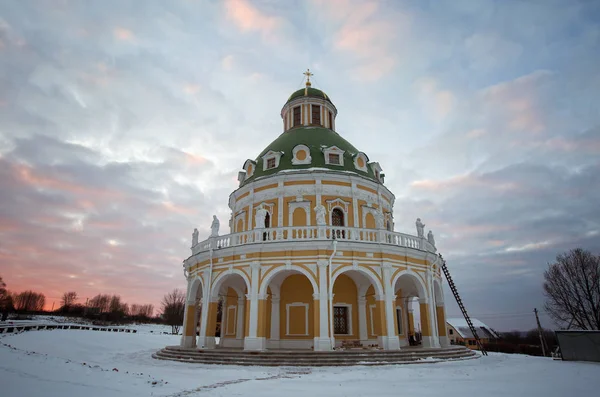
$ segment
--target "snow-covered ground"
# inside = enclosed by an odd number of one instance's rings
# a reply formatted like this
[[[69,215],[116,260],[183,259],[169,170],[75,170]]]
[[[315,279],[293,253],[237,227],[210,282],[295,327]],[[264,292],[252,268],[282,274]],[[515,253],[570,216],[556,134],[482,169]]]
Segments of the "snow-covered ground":
[[[177,344],[180,337],[158,333],[159,326],[136,326],[141,330],[137,334],[73,330],[33,331],[0,337],[0,397],[103,396],[259,396],[263,397],[278,396],[423,396],[450,397],[470,395],[487,396],[594,396],[600,389],[600,364],[554,361],[550,359],[515,355],[495,354],[475,360],[430,364],[431,363],[378,367],[311,368],[278,368],[199,365],[156,360],[151,358],[151,353],[164,346]]]

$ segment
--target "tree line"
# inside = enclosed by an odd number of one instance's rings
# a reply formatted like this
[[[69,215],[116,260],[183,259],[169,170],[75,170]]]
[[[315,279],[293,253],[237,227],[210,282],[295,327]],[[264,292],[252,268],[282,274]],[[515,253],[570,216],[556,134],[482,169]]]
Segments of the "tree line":
[[[52,312],[64,315],[98,318],[110,321],[117,321],[127,319],[142,321],[152,319],[155,311],[152,304],[129,304],[123,301],[119,295],[99,294],[89,299],[84,303],[80,303],[78,294],[74,290],[63,293],[60,302],[60,306]],[[45,294],[29,290],[18,293],[14,293],[7,290],[6,284],[0,276],[0,306],[1,320],[5,322],[10,312],[23,313],[36,313],[43,312],[46,302]]]

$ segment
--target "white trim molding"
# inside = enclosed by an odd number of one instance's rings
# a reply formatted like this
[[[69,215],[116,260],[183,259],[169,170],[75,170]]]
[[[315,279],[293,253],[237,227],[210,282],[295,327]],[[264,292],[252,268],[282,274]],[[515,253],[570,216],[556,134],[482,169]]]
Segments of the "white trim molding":
[[[344,155],[345,151],[344,151],[339,148],[335,146],[330,146],[332,147],[323,148],[322,150],[324,154],[325,160],[325,164],[330,165],[334,165],[343,167],[344,165]],[[339,155],[339,164],[331,163],[329,160],[329,155],[331,154],[335,154]]]
[[[292,161],[291,161],[293,165],[298,165],[311,164],[312,160],[309,147],[305,145],[301,144],[299,144],[294,147],[292,151],[293,156]],[[306,158],[302,160],[298,159],[297,157],[297,153],[302,150],[306,152]]]
[[[234,336],[236,335],[237,327],[237,305],[231,305],[227,307],[226,325],[225,334],[227,336]],[[233,319],[232,324],[233,324],[232,328],[232,332],[229,332],[230,322],[229,314],[231,309],[233,309]]]
[[[308,318],[309,308],[309,304],[301,302],[295,302],[293,303],[286,304],[286,336],[308,336],[309,334]],[[305,311],[305,332],[302,334],[290,334],[290,307],[304,307]]]
[[[265,171],[270,169],[274,169],[279,167],[280,159],[281,157],[284,153],[280,151],[275,151],[269,150],[266,154],[262,156],[263,164],[263,171]],[[269,160],[274,158],[275,160],[275,166],[271,168],[267,168],[268,159]]]
[[[365,153],[361,152],[358,152],[354,157],[353,162],[356,169],[364,172],[368,172],[368,168],[367,167],[369,160]],[[363,166],[361,166],[357,163],[359,158],[363,160]]]
[[[298,196],[296,201],[289,202],[288,207],[289,211],[288,215],[289,225],[287,226],[300,226],[293,224],[293,214],[295,210],[299,208],[304,209],[306,216],[306,226],[311,226],[310,218],[311,210],[310,205],[311,207],[311,202],[307,200],[302,200],[302,196]]]

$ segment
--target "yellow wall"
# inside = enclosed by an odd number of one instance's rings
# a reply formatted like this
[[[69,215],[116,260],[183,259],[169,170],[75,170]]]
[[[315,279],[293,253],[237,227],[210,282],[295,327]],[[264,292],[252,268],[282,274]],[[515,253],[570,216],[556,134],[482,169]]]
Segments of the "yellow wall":
[[[210,337],[214,337],[216,332],[218,302],[210,302],[208,309],[207,327],[206,332],[206,336]]]
[[[422,336],[432,336],[432,332],[431,332],[429,315],[428,308],[428,304],[424,303],[420,303],[420,314],[421,330]]]
[[[280,339],[312,339],[314,336],[314,314],[313,291],[311,283],[304,275],[296,274],[292,274],[285,279],[282,284],[280,290]],[[304,303],[308,304],[308,335],[287,335],[286,322],[286,315],[287,305],[293,303]],[[290,334],[300,334],[305,332],[306,320],[305,308],[301,306],[294,306],[290,308]]]
[[[340,274],[335,281],[333,288],[333,295],[334,293],[333,302],[334,306],[338,303],[352,304],[351,311],[352,322],[351,329],[352,333],[348,335],[335,335],[335,339],[359,339],[358,308],[357,290],[356,285],[352,279],[346,275]]]
[[[370,212],[366,214],[365,219],[365,227],[370,229],[374,229],[376,228],[376,224],[375,219],[372,213],[370,213]]]
[[[437,319],[437,323],[439,332],[439,336],[446,336],[447,331],[446,330],[446,323],[444,315],[444,310],[443,306],[437,306],[436,309]]]
[[[374,287],[370,286],[366,293],[367,305],[366,311],[367,323],[367,332],[370,339],[372,339],[382,334],[382,319],[379,312],[377,308],[377,302],[374,295],[375,295]],[[372,330],[371,324],[373,324],[373,328],[374,332]],[[371,311],[373,315],[373,318],[371,318]],[[371,309],[374,304],[375,308]]]
[[[186,312],[187,310],[187,315],[184,333],[185,336],[195,336],[195,328],[194,324],[196,307],[195,305],[187,305]]]
[[[304,208],[296,208],[293,213],[292,216],[293,226],[307,226],[306,221],[306,212]]]
[[[234,338],[237,336],[235,335],[237,328],[237,311],[227,309],[231,306],[237,306],[238,302],[238,296],[236,292],[231,288],[227,288],[227,295],[224,300],[223,311],[223,316],[226,316],[225,328],[223,333],[223,337],[228,338]],[[233,335],[227,335],[228,333],[233,331]],[[239,308],[236,309],[239,310]]]

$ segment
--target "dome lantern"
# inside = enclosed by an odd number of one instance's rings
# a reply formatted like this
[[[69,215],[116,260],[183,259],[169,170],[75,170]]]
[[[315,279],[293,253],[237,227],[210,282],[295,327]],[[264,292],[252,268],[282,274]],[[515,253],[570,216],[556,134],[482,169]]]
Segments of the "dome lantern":
[[[335,131],[335,119],[337,115],[337,110],[329,97],[321,90],[312,87],[310,78],[314,74],[308,69],[303,74],[306,76],[305,87],[292,93],[283,107],[281,111],[281,116],[283,120],[284,132],[299,127],[306,127],[310,126],[327,128]]]

